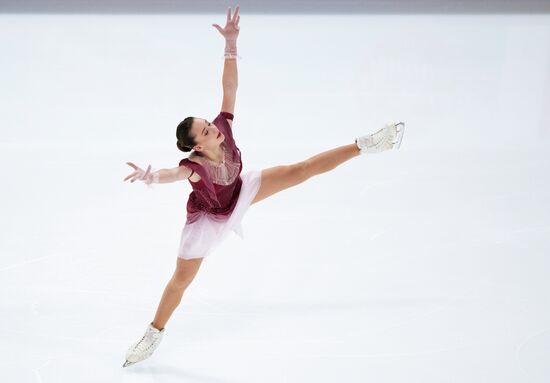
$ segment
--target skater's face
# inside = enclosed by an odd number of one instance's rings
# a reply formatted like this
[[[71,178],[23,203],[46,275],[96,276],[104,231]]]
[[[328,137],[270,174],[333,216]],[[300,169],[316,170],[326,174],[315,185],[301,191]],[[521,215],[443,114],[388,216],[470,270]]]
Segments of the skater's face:
[[[214,150],[224,141],[225,137],[218,128],[214,124],[209,121],[205,119],[199,118],[194,118],[192,126],[190,132],[191,136],[194,137],[196,144],[193,149],[197,151],[201,151],[205,149],[210,150]]]

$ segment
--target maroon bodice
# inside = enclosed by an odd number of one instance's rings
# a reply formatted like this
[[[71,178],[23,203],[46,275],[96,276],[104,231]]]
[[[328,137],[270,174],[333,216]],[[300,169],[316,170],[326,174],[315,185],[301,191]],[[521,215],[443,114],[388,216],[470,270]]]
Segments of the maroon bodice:
[[[189,181],[193,189],[189,196],[187,204],[187,223],[195,222],[204,212],[211,214],[215,219],[224,220],[231,214],[235,207],[241,190],[242,182],[240,175],[242,168],[241,153],[235,143],[232,133],[232,129],[227,120],[233,120],[233,114],[226,112],[221,113],[212,121],[225,137],[224,141],[220,144],[224,152],[224,162],[220,164],[215,164],[194,152],[187,158],[182,159],[179,164],[190,168],[202,178],[197,182]]]

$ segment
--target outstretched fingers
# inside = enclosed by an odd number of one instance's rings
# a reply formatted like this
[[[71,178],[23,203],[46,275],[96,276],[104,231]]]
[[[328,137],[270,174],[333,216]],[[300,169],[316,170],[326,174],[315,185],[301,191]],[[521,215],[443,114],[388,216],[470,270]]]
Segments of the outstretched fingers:
[[[144,178],[148,175],[151,169],[151,165],[148,166],[147,171],[143,174],[143,170],[134,164],[130,162],[127,162],[128,165],[132,167],[135,171],[126,177],[123,181],[128,181],[126,180],[131,179],[132,184],[136,179],[140,179],[142,173]]]
[[[232,22],[233,21],[237,22],[237,20],[240,16],[238,15],[239,11],[239,5],[237,5],[235,9],[235,13],[234,11]]]
[[[123,182],[124,182],[131,178],[137,174],[137,170],[136,172],[134,172],[125,178],[124,178]],[[137,168],[137,166],[130,162],[125,163],[130,166],[136,170]]]
[[[124,179],[124,181],[126,181],[131,178],[137,175],[137,172],[135,172],[131,174]],[[133,182],[133,181],[134,180],[130,181]]]

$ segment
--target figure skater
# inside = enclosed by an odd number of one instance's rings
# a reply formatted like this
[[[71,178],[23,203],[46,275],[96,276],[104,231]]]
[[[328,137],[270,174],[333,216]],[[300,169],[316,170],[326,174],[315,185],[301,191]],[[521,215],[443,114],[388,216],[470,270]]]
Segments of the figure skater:
[[[179,166],[171,169],[152,170],[150,165],[144,170],[130,162],[126,163],[136,170],[123,180],[140,180],[149,185],[153,183],[168,183],[188,179],[193,190],[188,197],[186,222],[182,230],[175,271],[165,288],[153,321],[149,324],[143,337],[128,349],[123,368],[148,358],[159,345],[165,331],[165,325],[180,302],[184,292],[196,275],[202,261],[225,237],[231,229],[243,239],[241,221],[249,206],[283,190],[302,183],[312,177],[331,170],[344,162],[362,154],[375,153],[399,148],[404,132],[404,122],[390,124],[374,133],[356,138],[354,142],[321,153],[300,162],[247,172],[241,175],[242,165],[241,153],[235,142],[233,131],[235,98],[238,84],[236,40],[239,34],[239,5],[231,16],[230,6],[227,11],[226,26],[222,29],[218,24],[211,24],[225,37],[224,67],[222,83],[223,87],[223,100],[220,114],[213,120],[187,116],[176,129],[177,147],[184,152],[194,151],[179,162]]]

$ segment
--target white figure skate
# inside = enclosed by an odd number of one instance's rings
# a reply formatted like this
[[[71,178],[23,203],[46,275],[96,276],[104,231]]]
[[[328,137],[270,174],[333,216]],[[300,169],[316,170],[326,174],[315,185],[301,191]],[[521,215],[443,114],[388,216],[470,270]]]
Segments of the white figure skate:
[[[132,345],[128,350],[126,354],[126,360],[123,367],[126,367],[149,358],[160,343],[162,339],[165,329],[159,330],[152,326],[152,323],[150,323],[147,328],[145,333],[141,339],[137,342]]]
[[[379,153],[383,151],[394,149],[399,149],[403,138],[405,125],[402,121],[397,123],[389,124],[376,132],[365,136],[359,137],[355,140],[356,144],[360,150],[360,154],[375,153]]]

